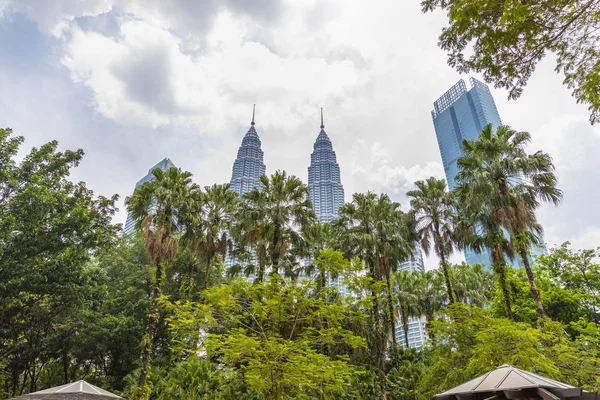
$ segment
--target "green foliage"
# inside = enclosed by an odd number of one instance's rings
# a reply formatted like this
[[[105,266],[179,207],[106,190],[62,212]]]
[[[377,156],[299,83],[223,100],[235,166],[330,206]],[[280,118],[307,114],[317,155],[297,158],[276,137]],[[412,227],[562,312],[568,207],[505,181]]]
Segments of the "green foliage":
[[[36,390],[44,366],[61,352],[62,344],[72,326],[68,324],[79,308],[94,304],[95,297],[101,289],[97,281],[98,271],[86,266],[91,257],[114,243],[117,227],[111,224],[117,196],[111,198],[97,197],[82,183],[72,183],[68,178],[70,170],[78,165],[83,155],[82,150],[59,152],[57,142],[53,141],[31,150],[18,165],[15,159],[23,138],[13,137],[11,129],[0,129],[0,244],[0,358],[9,378],[5,382],[9,395],[20,394],[25,388]]]
[[[424,391],[429,395],[435,394],[473,378],[503,364],[507,364],[559,380],[563,377],[553,358],[552,345],[561,339],[564,334],[563,330],[553,331],[535,328],[526,323],[512,322],[503,318],[492,318],[487,310],[472,306],[458,303],[445,309],[444,316],[433,322],[433,329],[436,340],[436,346],[432,348],[430,365],[421,384]]]
[[[315,296],[308,295],[316,287],[312,284],[284,280],[277,275],[271,275],[267,282],[251,284],[240,281],[208,289],[205,293],[205,304],[183,304],[178,306],[171,321],[177,337],[181,338],[194,331],[196,319],[206,322],[200,329],[209,333],[204,342],[209,356],[214,359],[219,359],[230,368],[238,368],[253,389],[264,394],[266,399],[307,398],[306,392],[319,392],[325,398],[332,398],[341,391],[358,371],[350,365],[346,356],[330,356],[316,350],[340,344],[353,348],[365,346],[364,340],[341,326],[344,319],[361,320],[365,318],[359,313],[354,313],[342,302],[329,303],[326,299],[326,290]],[[198,318],[190,318],[190,307],[198,314]],[[179,344],[186,340],[179,339]],[[190,323],[194,328],[188,329]]]
[[[161,380],[154,386],[153,391],[158,393],[156,400],[261,400],[262,396],[254,392],[243,382],[237,381],[235,376],[229,378],[225,371],[215,364],[207,360],[196,357],[191,358],[178,364],[170,370],[162,372]]]
[[[514,99],[519,97],[538,63],[547,53],[554,53],[556,57],[556,71],[564,73],[564,84],[571,89],[578,103],[587,104],[591,113],[590,120],[592,124],[600,120],[600,49],[598,45],[600,22],[600,4],[594,0],[545,0],[526,2],[517,0],[503,1],[457,0],[423,0],[421,4],[425,13],[439,9],[447,11],[449,26],[443,29],[439,43],[440,47],[448,52],[448,64],[462,73],[474,71],[483,73],[484,79],[498,87],[509,89],[509,98]]]
[[[415,181],[416,190],[407,192],[407,196],[411,197],[411,206],[416,218],[416,232],[425,254],[429,255],[431,247],[440,259],[440,266],[444,275],[448,299],[451,304],[454,300],[453,291],[446,262],[456,246],[456,238],[453,232],[456,221],[456,209],[453,195],[446,191],[446,181],[431,177],[424,181]]]
[[[140,187],[126,202],[138,225],[136,234],[117,239],[115,226],[110,224],[115,198],[94,197],[83,183],[70,183],[67,173],[81,160],[82,152],[57,152],[54,141],[30,152],[20,164],[14,161],[22,138],[13,138],[9,129],[0,131],[0,397],[7,397],[82,379],[135,400],[184,399],[428,399],[436,393],[507,363],[591,390],[600,390],[600,270],[597,250],[574,251],[566,244],[539,259],[531,271],[508,268],[503,259],[532,238],[523,236],[524,225],[510,217],[518,200],[527,203],[520,216],[528,216],[537,203],[541,187],[547,200],[555,197],[553,176],[535,177],[533,172],[549,167],[547,157],[536,152],[537,167],[529,168],[520,147],[484,132],[482,141],[462,160],[470,180],[469,192],[447,194],[444,181],[426,180],[411,194],[413,210],[405,214],[387,195],[357,194],[340,211],[340,218],[333,224],[316,223],[303,183],[281,172],[262,179],[264,191],[253,191],[242,203],[224,184],[201,189],[191,181],[191,174],[175,169],[154,173],[154,180]],[[443,261],[439,271],[396,272],[399,263],[409,259],[417,239],[425,247],[429,240],[438,255],[448,255],[456,244],[490,248],[495,254],[496,279],[480,265],[450,265]],[[408,328],[409,316],[424,316],[429,339],[420,352],[395,343],[394,327]],[[259,276],[253,283],[226,278],[223,260],[231,255]],[[508,196],[489,196],[514,173],[522,178],[505,188]],[[538,286],[546,318],[531,293],[532,281]],[[502,135],[526,142],[527,135],[504,130]],[[328,283],[333,279],[344,282],[343,295]],[[508,320],[508,298],[515,322]]]
[[[271,273],[281,273],[296,279],[300,271],[298,267],[299,255],[296,250],[301,249],[303,240],[301,233],[316,220],[308,196],[308,187],[298,178],[294,176],[288,176],[285,171],[278,171],[270,177],[265,175],[260,177],[261,186],[245,194],[238,216],[238,223],[236,229],[236,235],[243,249],[247,251],[254,251],[258,260],[258,265],[251,265],[247,271],[255,273],[258,281],[264,280],[267,263],[271,268]]]

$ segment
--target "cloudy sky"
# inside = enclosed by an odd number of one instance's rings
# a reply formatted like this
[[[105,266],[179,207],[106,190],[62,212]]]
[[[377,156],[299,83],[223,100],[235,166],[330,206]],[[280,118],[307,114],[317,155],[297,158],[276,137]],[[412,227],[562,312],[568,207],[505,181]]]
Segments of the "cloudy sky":
[[[342,0],[169,0],[0,0],[0,124],[26,137],[27,148],[56,138],[63,149],[83,148],[87,156],[72,177],[84,181],[98,194],[127,196],[150,167],[167,156],[179,167],[191,171],[200,185],[229,181],[237,149],[249,125],[253,103],[257,104],[256,127],[261,138],[268,174],[282,168],[306,180],[310,154],[319,129],[319,107],[324,107],[326,129],[337,153],[347,198],[354,192],[371,190],[388,193],[406,206],[405,194],[415,180],[431,176],[444,177],[430,113],[434,101],[462,77],[446,65],[446,55],[437,46],[437,36],[447,20],[443,13],[422,14],[418,0],[353,2]],[[600,246],[600,126],[590,126],[585,105],[577,105],[555,71],[551,55],[541,63],[519,101],[508,101],[506,91],[492,89],[503,123],[533,133],[532,150],[542,149],[553,156],[565,198],[561,207],[545,206],[539,213],[550,246],[569,240],[578,248]],[[125,221],[122,203],[115,222]]]

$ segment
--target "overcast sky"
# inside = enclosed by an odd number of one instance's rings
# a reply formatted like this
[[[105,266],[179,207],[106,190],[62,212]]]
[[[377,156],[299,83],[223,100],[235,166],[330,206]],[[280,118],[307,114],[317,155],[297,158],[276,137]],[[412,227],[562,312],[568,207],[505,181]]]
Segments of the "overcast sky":
[[[319,131],[319,107],[324,108],[326,130],[337,154],[347,199],[357,191],[386,192],[407,207],[406,193],[417,179],[444,176],[430,113],[434,101],[462,77],[446,64],[446,55],[437,46],[437,37],[447,20],[444,14],[422,14],[418,0],[387,1],[211,0],[205,1],[161,0],[0,0],[0,126],[13,128],[16,134],[25,136],[27,149],[57,138],[62,149],[82,148],[87,153],[72,178],[85,181],[97,194],[122,196],[116,222],[125,222],[123,200],[152,165],[167,156],[180,168],[191,171],[199,185],[228,182],[237,149],[250,123],[253,102],[257,104],[256,127],[262,142],[268,174],[282,168],[306,181],[311,149]],[[539,213],[549,247],[570,240],[578,249],[600,246],[600,126],[590,126],[586,106],[577,104],[554,71],[552,55],[539,65],[520,100],[508,102],[505,90],[492,90],[503,123],[533,134],[531,150],[546,150],[554,159],[565,201],[559,207],[545,206]]]

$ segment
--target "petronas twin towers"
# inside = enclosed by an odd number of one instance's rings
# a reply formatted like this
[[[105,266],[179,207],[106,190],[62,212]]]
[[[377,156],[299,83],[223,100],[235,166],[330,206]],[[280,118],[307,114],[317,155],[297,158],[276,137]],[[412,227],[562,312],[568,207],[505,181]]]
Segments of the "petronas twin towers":
[[[332,144],[324,129],[322,108],[320,131],[315,142],[310,165],[308,169],[308,177],[309,197],[312,203],[317,218],[322,222],[332,222],[337,216],[338,210],[344,203],[344,192],[340,177],[340,170]],[[231,189],[241,196],[256,187],[260,187],[259,177],[265,174],[264,154],[261,148],[261,142],[255,129],[254,114],[254,109],[250,128],[244,137],[238,151],[232,170]]]

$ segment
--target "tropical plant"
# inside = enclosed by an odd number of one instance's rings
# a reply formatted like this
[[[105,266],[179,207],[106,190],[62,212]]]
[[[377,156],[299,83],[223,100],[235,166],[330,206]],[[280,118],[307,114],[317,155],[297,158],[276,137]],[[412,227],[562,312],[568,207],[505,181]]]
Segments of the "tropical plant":
[[[426,326],[429,337],[433,339],[432,323],[435,316],[447,302],[447,298],[444,289],[444,276],[437,270],[422,272],[413,272],[416,276],[412,291],[414,307],[417,311],[418,316],[423,315],[426,320]]]
[[[418,284],[419,275],[410,271],[402,270],[394,274],[393,279],[393,291],[395,295],[394,305],[400,317],[402,326],[404,332],[405,346],[407,349],[409,346],[409,339],[408,334],[410,318],[420,316],[420,311],[417,305],[416,288]],[[392,329],[392,335],[395,335],[395,325]]]
[[[278,274],[281,267],[286,268],[286,264],[292,263],[296,260],[286,259],[292,248],[301,246],[302,237],[300,233],[315,219],[311,204],[308,198],[308,187],[295,176],[289,176],[283,171],[278,171],[270,177],[260,176],[261,188],[255,188],[244,195],[244,201],[239,213],[241,230],[249,243],[257,245],[255,249],[259,260],[259,268],[256,281],[263,281],[265,262],[271,267],[271,273]]]
[[[449,270],[450,275],[453,282],[453,289],[456,300],[466,304],[472,304],[483,307],[492,300],[495,288],[492,274],[486,270],[482,264],[476,264],[470,265],[463,262],[462,264],[452,265]]]
[[[205,187],[203,195],[203,204],[200,217],[203,222],[204,229],[203,241],[198,245],[205,258],[205,281],[204,288],[207,288],[209,283],[210,270],[216,255],[220,255],[221,259],[225,259],[227,250],[232,248],[228,234],[232,227],[239,203],[239,198],[235,192],[231,191],[229,184],[215,185]]]
[[[152,292],[146,332],[141,345],[141,368],[138,391],[132,397],[144,399],[148,394],[146,386],[146,379],[152,351],[154,331],[159,318],[158,305],[158,300],[161,295],[161,288],[164,271],[176,256],[180,231],[178,221],[182,219],[189,214],[188,206],[200,188],[191,182],[191,174],[175,168],[171,168],[166,171],[156,169],[152,171],[153,179],[143,184],[136,189],[132,196],[127,198],[125,202],[128,209],[136,223],[136,228],[142,232],[145,245],[155,269],[153,279]]]
[[[401,261],[406,261],[410,257],[413,250],[415,237],[412,231],[409,217],[401,211],[399,203],[392,202],[386,194],[378,195],[370,192],[364,194],[353,194],[353,201],[342,206],[339,211],[339,219],[334,223],[340,234],[340,245],[350,257],[359,257],[367,268],[368,275],[374,282],[371,290],[372,304],[371,314],[374,327],[375,362],[378,372],[382,399],[386,397],[385,366],[384,362],[386,350],[386,332],[393,330],[395,325],[394,304],[392,292],[391,275]],[[382,320],[377,284],[378,281],[385,283],[387,304],[386,318]],[[392,334],[392,352],[396,354],[397,346],[395,336]]]
[[[416,219],[416,228],[420,243],[426,255],[430,254],[431,247],[440,259],[440,265],[443,272],[449,304],[453,303],[454,299],[452,287],[448,270],[447,258],[452,254],[454,247],[453,231],[456,217],[455,206],[452,194],[446,191],[446,181],[431,177],[424,181],[414,182],[417,189],[407,192],[407,196],[412,198],[410,204]]]
[[[463,141],[464,155],[456,162],[461,169],[457,177],[461,184],[461,191],[477,201],[487,211],[490,224],[499,225],[508,232],[511,241],[510,245],[519,256],[525,268],[530,285],[532,295],[537,304],[539,317],[545,316],[543,306],[530,263],[528,252],[529,246],[540,244],[541,227],[538,223],[534,212],[542,200],[558,204],[563,194],[556,186],[557,179],[553,172],[554,168],[550,156],[540,151],[533,154],[527,154],[524,147],[530,140],[530,134],[526,132],[517,132],[507,126],[500,126],[495,131],[489,123],[482,131],[477,139],[472,141]]]

